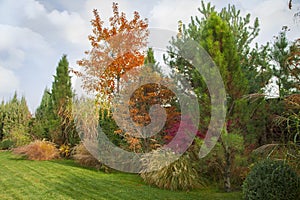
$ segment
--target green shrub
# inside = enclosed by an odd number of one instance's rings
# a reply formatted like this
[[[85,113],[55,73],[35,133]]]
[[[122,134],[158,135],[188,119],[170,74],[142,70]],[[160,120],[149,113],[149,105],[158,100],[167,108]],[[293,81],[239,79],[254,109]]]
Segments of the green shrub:
[[[0,144],[0,150],[7,150],[13,148],[14,144],[15,143],[11,140],[9,139],[5,139],[1,141]]]
[[[13,144],[17,147],[22,146],[29,144],[32,141],[28,133],[27,132],[26,127],[22,126],[16,128],[11,131],[9,136],[7,137],[10,139],[15,143]]]
[[[157,169],[170,158],[172,157],[174,153],[166,151],[162,152],[162,150],[158,149],[153,152],[152,162],[146,163],[145,173],[141,173],[141,176],[145,182],[145,183],[156,186],[163,189],[176,190],[187,190],[195,188],[200,186],[200,177],[196,169],[195,162],[191,159],[191,155],[188,153],[186,153],[179,158],[179,159],[172,163],[156,171],[152,171],[152,169]],[[159,156],[159,154],[163,153],[166,155],[164,156]]]
[[[13,148],[13,153],[26,156],[29,160],[50,160],[54,159],[59,158],[59,151],[56,147],[55,144],[47,141],[43,141],[37,140],[25,146],[15,148],[14,150]]]
[[[243,184],[243,193],[244,199],[249,200],[257,200],[261,199],[266,200],[295,200],[299,198],[300,194],[300,185],[299,178],[290,166],[281,161],[276,161],[268,159],[263,161],[262,161],[255,165],[247,177]]]

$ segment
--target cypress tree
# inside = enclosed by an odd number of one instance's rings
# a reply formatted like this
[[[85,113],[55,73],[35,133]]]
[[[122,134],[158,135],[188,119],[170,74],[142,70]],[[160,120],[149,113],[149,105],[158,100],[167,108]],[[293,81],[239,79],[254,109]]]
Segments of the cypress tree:
[[[73,93],[71,83],[71,77],[69,74],[69,64],[66,55],[63,55],[56,69],[56,74],[54,77],[54,81],[52,85],[51,96],[52,101],[50,105],[54,112],[54,122],[58,122],[56,129],[52,133],[52,138],[58,145],[67,144],[73,145],[77,142],[78,138],[75,130],[74,123],[72,116],[72,105]]]

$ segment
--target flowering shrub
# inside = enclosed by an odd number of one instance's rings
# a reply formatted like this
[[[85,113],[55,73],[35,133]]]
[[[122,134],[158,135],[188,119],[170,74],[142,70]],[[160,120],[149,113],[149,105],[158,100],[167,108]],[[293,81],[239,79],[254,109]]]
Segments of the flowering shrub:
[[[70,155],[70,150],[71,152],[70,147],[71,146],[64,144],[60,146],[59,151],[61,156],[64,157],[68,158]]]
[[[170,127],[165,130],[166,135],[164,137],[168,147],[173,150],[174,150],[178,153],[183,153],[184,149],[181,148],[184,147],[187,142],[189,142],[196,132],[195,138],[196,137],[197,137],[201,139],[204,139],[205,135],[200,132],[194,124],[192,120],[189,116],[182,116],[181,120],[175,120],[175,122],[169,126]],[[179,133],[179,127],[181,128],[182,132]],[[172,144],[170,143],[172,140]]]

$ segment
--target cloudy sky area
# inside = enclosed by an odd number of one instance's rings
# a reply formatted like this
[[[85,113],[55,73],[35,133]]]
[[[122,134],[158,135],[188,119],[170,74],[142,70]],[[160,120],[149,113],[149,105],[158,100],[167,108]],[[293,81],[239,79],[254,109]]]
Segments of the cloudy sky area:
[[[111,6],[113,1],[109,0],[7,0],[0,0],[0,100],[7,100],[12,97],[15,90],[20,95],[24,95],[27,99],[28,104],[32,112],[39,105],[43,91],[46,86],[50,88],[57,64],[63,54],[67,54],[70,63],[70,67],[77,68],[76,61],[84,57],[84,51],[90,48],[87,37],[91,32],[90,20],[92,19],[92,9],[97,8],[103,21],[107,21],[112,12]],[[261,31],[257,40],[261,45],[272,40],[272,37],[278,33],[283,25],[287,25],[291,30],[288,35],[289,39],[293,40],[299,37],[300,27],[300,21],[295,24],[293,16],[300,7],[299,0],[293,2],[295,3],[292,10],[288,10],[288,0],[254,0],[250,1],[242,0],[211,0],[212,4],[216,6],[218,10],[228,5],[228,3],[233,4],[244,13],[250,13],[253,17],[258,17],[261,25]],[[120,10],[126,12],[128,17],[132,16],[133,11],[138,11],[143,18],[148,18],[150,27],[154,27],[176,31],[178,20],[183,20],[185,24],[190,21],[190,16],[201,16],[197,9],[200,5],[201,0],[116,0],[119,4]]]

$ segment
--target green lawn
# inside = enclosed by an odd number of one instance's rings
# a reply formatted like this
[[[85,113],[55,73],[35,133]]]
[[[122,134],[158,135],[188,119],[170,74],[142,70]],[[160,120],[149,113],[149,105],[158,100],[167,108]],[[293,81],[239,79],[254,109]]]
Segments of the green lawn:
[[[163,190],[145,185],[139,176],[134,174],[115,173],[107,174],[101,172],[80,167],[70,160],[46,161],[30,161],[22,159],[8,152],[0,152],[0,199],[54,199],[56,200],[63,199],[136,199],[140,200],[155,199],[171,199],[169,200],[179,199],[186,200],[191,199],[195,200],[202,199],[214,200],[217,199],[221,200],[232,199],[241,199],[241,192],[229,193],[230,194],[219,192],[218,190],[209,188],[187,192],[178,192]]]

